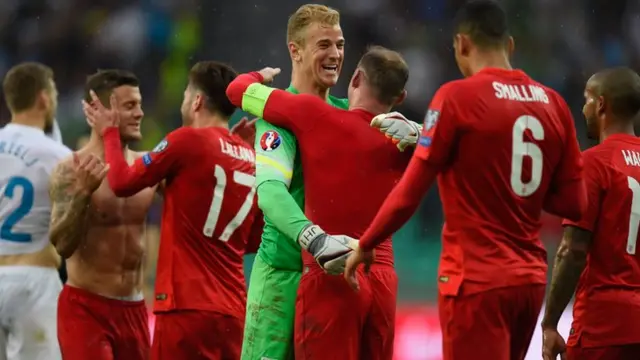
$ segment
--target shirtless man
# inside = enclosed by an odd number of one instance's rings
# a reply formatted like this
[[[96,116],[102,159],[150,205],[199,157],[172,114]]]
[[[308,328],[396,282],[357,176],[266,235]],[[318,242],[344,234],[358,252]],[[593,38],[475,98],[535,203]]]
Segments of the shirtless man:
[[[53,204],[51,224],[51,240],[60,254],[67,260],[68,280],[60,295],[58,317],[58,336],[64,360],[101,360],[105,359],[144,360],[148,358],[150,343],[149,338],[147,312],[142,293],[143,281],[142,266],[145,254],[144,239],[146,215],[154,196],[155,188],[147,188],[128,198],[117,198],[104,180],[107,170],[103,162],[104,152],[102,142],[98,134],[92,132],[89,142],[75,154],[64,161],[56,169],[51,180],[50,194]],[[130,162],[143,155],[127,148],[127,142],[141,139],[140,126],[143,115],[138,79],[131,73],[118,70],[103,70],[89,77],[86,86],[87,100],[92,89],[108,107],[110,94],[114,93],[118,100],[117,105],[121,121],[119,129],[125,157]]]
[[[11,114],[11,123],[0,130],[0,216],[0,359],[56,360],[61,358],[56,332],[56,313],[58,297],[62,286],[57,270],[61,259],[49,241],[50,202],[47,193],[50,176],[57,163],[71,154],[71,150],[44,135],[46,131],[51,129],[57,101],[57,93],[51,69],[39,63],[22,63],[12,68],[5,77],[3,87],[6,102]]]

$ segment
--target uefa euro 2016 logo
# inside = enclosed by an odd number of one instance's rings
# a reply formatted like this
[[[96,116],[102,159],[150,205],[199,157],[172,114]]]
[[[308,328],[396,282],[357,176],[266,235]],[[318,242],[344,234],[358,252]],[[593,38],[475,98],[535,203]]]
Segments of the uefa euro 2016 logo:
[[[265,151],[272,151],[276,149],[280,146],[282,140],[279,134],[275,131],[266,131],[262,136],[260,140],[260,144],[261,148]]]

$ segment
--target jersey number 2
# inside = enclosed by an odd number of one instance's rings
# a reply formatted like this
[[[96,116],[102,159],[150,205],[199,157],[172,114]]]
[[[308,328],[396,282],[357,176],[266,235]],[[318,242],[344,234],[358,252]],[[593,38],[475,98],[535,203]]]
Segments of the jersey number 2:
[[[0,227],[0,239],[15,242],[31,242],[31,235],[28,233],[21,233],[13,232],[13,227],[23,218],[29,213],[33,206],[34,200],[34,189],[32,183],[27,179],[23,177],[14,177],[9,179],[2,196],[11,199],[16,195],[16,188],[22,188],[22,196],[18,207],[10,213]]]
[[[543,155],[539,146],[534,143],[524,141],[524,134],[526,130],[530,131],[534,139],[540,141],[544,139],[544,130],[541,123],[537,118],[527,115],[518,117],[513,126],[512,133],[512,153],[510,183],[512,189],[518,196],[525,197],[532,195],[540,186],[542,177],[543,161]],[[531,159],[531,174],[530,179],[526,182],[522,182],[523,163],[525,156]]]
[[[255,192],[255,177],[251,175],[238,171],[234,171],[233,176],[233,182],[251,188],[245,200],[236,214],[225,228],[219,238],[219,240],[224,242],[228,241],[237,228],[243,223],[252,208]],[[205,223],[203,230],[203,234],[208,237],[212,237],[216,227],[219,218],[224,196],[224,192],[227,184],[227,177],[225,171],[220,165],[216,165],[214,173],[216,180],[212,202]]]

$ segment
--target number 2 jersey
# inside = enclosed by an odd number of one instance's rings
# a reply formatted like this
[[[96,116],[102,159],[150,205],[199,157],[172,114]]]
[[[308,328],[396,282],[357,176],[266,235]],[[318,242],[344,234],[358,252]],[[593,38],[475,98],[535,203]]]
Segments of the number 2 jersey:
[[[29,126],[14,124],[9,124],[0,130],[0,255],[11,255],[38,252],[50,243],[48,237],[51,209],[51,205],[48,192],[50,175],[57,164],[72,153],[68,148],[46,136],[43,130]]]
[[[564,220],[563,225],[570,225],[593,232],[593,240],[587,260],[587,265],[581,276],[576,293],[574,308],[574,320],[568,344],[586,347],[620,345],[640,342],[640,253],[637,249],[638,229],[640,222],[640,139],[631,135],[617,134],[608,137],[600,144],[583,152],[586,185],[588,194],[588,210],[579,222],[575,222]]]
[[[539,236],[541,225],[540,217],[542,209],[559,208],[557,216],[579,217],[581,209],[576,209],[578,203],[584,203],[584,188],[582,182],[582,162],[572,117],[564,101],[552,90],[534,81],[521,71],[487,68],[468,78],[444,84],[432,99],[415,155],[439,170],[438,183],[445,219],[442,237],[443,244],[438,281],[440,294],[448,295],[469,294],[501,287],[546,283],[547,255]],[[563,198],[557,194],[573,193],[577,200],[570,197]]]
[[[161,235],[156,274],[154,312],[189,310],[213,311],[240,318],[245,316],[246,290],[243,268],[243,256],[247,247],[259,239],[263,222],[256,218],[258,213],[255,197],[255,155],[252,147],[227,129],[214,127],[200,128],[182,127],[172,132],[150,152],[138,159],[131,167],[127,166],[117,149],[119,136],[115,128],[107,130],[104,137],[107,161],[111,166],[108,176],[110,186],[118,196],[130,196],[145,187],[157,184],[164,179],[164,201],[161,222]]]

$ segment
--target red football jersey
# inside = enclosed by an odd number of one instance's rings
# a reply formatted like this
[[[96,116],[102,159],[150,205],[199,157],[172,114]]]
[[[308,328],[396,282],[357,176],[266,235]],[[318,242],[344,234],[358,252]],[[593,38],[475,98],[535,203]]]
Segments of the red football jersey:
[[[593,232],[593,240],[586,267],[579,281],[574,306],[574,320],[569,345],[575,345],[579,339],[582,346],[604,346],[640,343],[640,252],[636,251],[640,218],[640,139],[634,136],[621,134],[610,136],[602,143],[584,152],[584,164],[589,206],[583,218],[579,222],[564,221],[563,225],[571,225]]]
[[[490,68],[482,71],[471,77],[446,84],[440,88],[434,97],[425,120],[424,132],[415,155],[441,169],[437,179],[445,217],[443,231],[443,247],[439,272],[439,289],[443,295],[457,295],[464,281],[463,293],[467,294],[499,287],[527,284],[546,284],[546,252],[539,238],[541,212],[545,202],[554,189],[581,182],[581,158],[572,117],[564,101],[552,90],[534,81],[521,71]]]
[[[161,223],[161,239],[157,268],[154,308],[156,312],[185,309],[214,311],[240,317],[244,317],[246,294],[243,267],[243,256],[247,247],[255,247],[255,241],[249,237],[260,237],[259,221],[253,221],[258,214],[255,196],[255,151],[241,139],[222,128],[200,128],[182,127],[172,132],[150,152],[135,162],[128,173],[109,173],[110,185],[117,194],[131,193],[165,180],[163,213]]]
[[[275,88],[270,94],[263,113],[270,123],[291,130],[297,138],[303,168],[305,196],[305,213],[309,220],[318,225],[329,234],[341,234],[359,238],[370,224],[386,197],[400,179],[412,156],[411,150],[401,152],[378,130],[369,126],[374,115],[363,110],[347,111],[333,107],[318,97],[306,94],[294,94]],[[260,81],[259,77],[252,73],[240,75],[228,89],[231,98],[239,99],[251,83]],[[376,248],[376,264],[393,265],[393,255],[390,237]],[[303,262],[309,266],[318,266],[309,252],[303,252]]]

